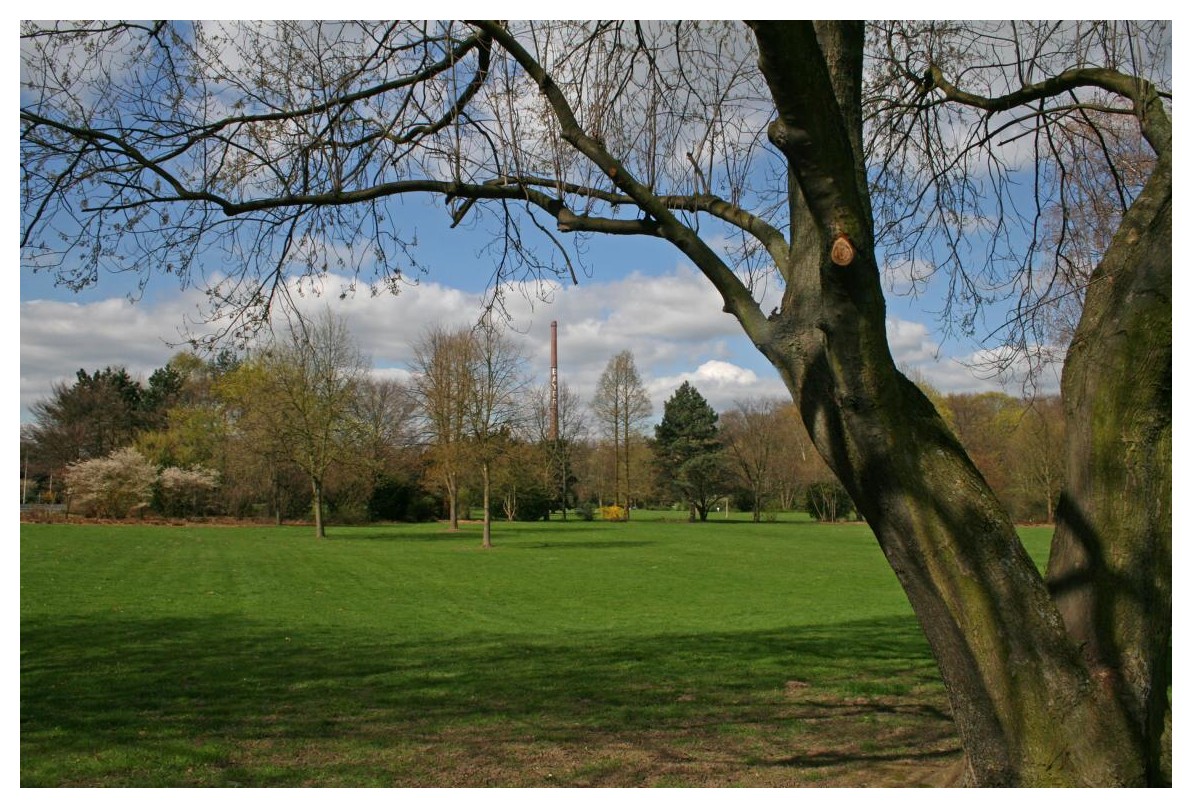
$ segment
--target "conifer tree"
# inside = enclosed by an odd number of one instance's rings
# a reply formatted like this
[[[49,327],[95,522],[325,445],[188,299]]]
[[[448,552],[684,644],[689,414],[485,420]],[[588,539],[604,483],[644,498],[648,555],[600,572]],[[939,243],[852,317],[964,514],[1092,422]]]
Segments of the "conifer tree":
[[[728,477],[719,436],[718,415],[694,386],[685,381],[664,405],[663,419],[655,429],[655,461],[660,481],[680,500],[688,504],[691,521],[706,521],[709,509],[725,492]]]

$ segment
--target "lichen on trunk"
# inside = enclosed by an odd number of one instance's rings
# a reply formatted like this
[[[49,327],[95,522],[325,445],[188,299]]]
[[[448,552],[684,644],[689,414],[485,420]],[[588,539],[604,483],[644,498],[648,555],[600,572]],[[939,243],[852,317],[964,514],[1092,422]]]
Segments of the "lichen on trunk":
[[[1112,244],[1090,280],[1083,315],[1065,363],[1063,390],[1067,424],[1067,476],[1057,512],[1057,527],[1048,568],[1048,581],[1068,628],[1096,682],[1124,706],[1139,729],[1130,744],[1146,761],[1148,783],[1161,784],[1171,778],[1162,761],[1171,671],[1171,397],[1172,347],[1171,270],[1171,163],[1161,160],[1146,187],[1125,217]]]
[[[842,113],[856,108],[861,67],[861,36],[848,25],[755,24],[762,69],[776,102],[778,118],[770,127],[771,140],[791,166],[792,248],[783,272],[788,284],[783,308],[770,316],[767,330],[753,330],[758,347],[781,372],[816,446],[864,514],[912,604],[940,666],[966,752],[970,780],[985,786],[1140,785],[1146,782],[1146,767],[1132,740],[1139,732],[1121,701],[1096,683],[1086,668],[1039,573],[1023,549],[1010,518],[927,398],[895,368],[885,333],[885,310],[873,245],[872,221],[859,149],[859,116]],[[831,260],[831,244],[843,232],[857,251],[845,268]]]

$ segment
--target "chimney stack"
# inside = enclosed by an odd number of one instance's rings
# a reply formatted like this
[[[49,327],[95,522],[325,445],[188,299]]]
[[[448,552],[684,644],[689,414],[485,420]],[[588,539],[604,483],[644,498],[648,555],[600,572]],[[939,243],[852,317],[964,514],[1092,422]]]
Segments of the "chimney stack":
[[[551,361],[550,384],[550,437],[552,441],[557,441],[559,437],[558,421],[559,415],[558,366],[557,343],[557,321],[551,321]]]

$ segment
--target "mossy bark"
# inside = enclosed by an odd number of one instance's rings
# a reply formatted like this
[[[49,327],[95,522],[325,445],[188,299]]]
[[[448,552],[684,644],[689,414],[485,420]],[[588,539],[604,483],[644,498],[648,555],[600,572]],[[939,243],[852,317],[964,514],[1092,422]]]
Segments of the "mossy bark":
[[[1089,282],[1084,311],[1066,361],[1062,387],[1067,424],[1067,476],[1057,512],[1057,527],[1048,568],[1048,581],[1067,626],[1096,682],[1124,705],[1137,729],[1130,743],[1147,762],[1147,782],[1161,785],[1171,777],[1162,764],[1162,743],[1171,677],[1171,547],[1172,193],[1170,160],[1161,159],[1146,187],[1124,219],[1110,247]]]
[[[966,754],[968,781],[981,786],[1112,786],[1145,784],[1147,767],[1135,741],[1139,731],[1128,707],[1089,673],[1040,574],[1022,546],[1009,516],[926,397],[896,369],[886,338],[884,301],[873,246],[873,228],[860,148],[859,102],[863,36],[859,26],[825,24],[755,24],[762,66],[779,114],[770,127],[770,139],[786,156],[790,167],[792,247],[782,270],[787,283],[783,304],[760,329],[744,323],[756,344],[782,374],[815,444],[868,521],[918,617],[940,667]],[[856,252],[851,262],[841,267],[831,261],[831,248],[843,235]]]

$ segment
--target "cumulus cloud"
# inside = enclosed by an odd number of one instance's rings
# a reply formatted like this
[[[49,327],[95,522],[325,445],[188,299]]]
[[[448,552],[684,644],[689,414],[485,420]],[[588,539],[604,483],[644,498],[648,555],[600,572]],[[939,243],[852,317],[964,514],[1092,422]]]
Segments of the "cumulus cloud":
[[[903,260],[885,264],[882,268],[882,274],[883,284],[887,292],[896,296],[910,296],[925,288],[934,273],[934,267],[921,262],[910,260]]]
[[[753,398],[782,397],[788,393],[776,373],[767,369],[760,374],[751,369],[721,360],[707,360],[692,370],[653,379],[647,385],[648,393],[655,404],[656,414],[661,415],[664,403],[683,382],[690,382],[718,413],[733,407],[737,402]]]
[[[21,341],[20,402],[23,421],[28,407],[37,400],[49,395],[53,382],[72,378],[78,369],[93,370],[109,366],[123,366],[135,377],[146,378],[156,368],[165,364],[179,348],[171,347],[183,341],[184,313],[195,301],[184,297],[168,307],[134,305],[123,297],[86,303],[40,300],[22,301],[20,315]]]
[[[1039,348],[1034,357],[1038,372],[1032,375],[1028,357],[1013,354],[1007,348],[983,348],[956,356],[948,356],[924,324],[890,317],[887,321],[887,334],[893,356],[898,367],[913,377],[917,376],[944,393],[1006,392],[1012,395],[1022,392],[1032,381],[1040,393],[1051,394],[1058,392],[1062,359],[1049,359],[1049,352]]]
[[[569,287],[549,284],[524,294],[511,289],[504,298],[511,336],[522,343],[527,375],[544,380],[549,372],[549,328],[551,320],[559,321],[561,377],[586,401],[610,357],[623,350],[633,351],[644,380],[692,368],[710,359],[743,361],[742,357],[760,360],[733,319],[724,313],[712,287],[691,269],[679,269],[653,277],[635,273],[621,279]],[[123,365],[134,376],[146,377],[180,349],[187,312],[194,312],[204,296],[193,291],[166,301],[133,304],[122,298],[85,302],[30,300],[21,303],[21,411],[24,419],[30,404],[49,395],[53,381],[71,379],[77,370]],[[414,344],[430,326],[465,327],[476,323],[483,309],[484,297],[428,281],[402,288],[397,295],[354,294],[295,297],[299,309],[309,316],[326,307],[344,318],[380,377],[406,378]],[[331,276],[321,285],[327,293],[348,285],[348,279]]]
[[[523,294],[511,289],[503,301],[510,317],[510,335],[522,344],[525,374],[539,383],[549,377],[550,322],[558,321],[560,377],[583,401],[589,401],[608,360],[619,351],[631,350],[659,418],[665,401],[683,381],[691,381],[719,412],[742,398],[787,395],[777,374],[746,339],[734,318],[724,313],[716,292],[699,273],[684,266],[659,274],[632,273],[620,279],[569,286],[547,284]],[[204,299],[200,292],[186,292],[167,301],[133,304],[122,298],[83,303],[33,299],[21,303],[21,413],[25,421],[30,404],[49,395],[53,381],[71,379],[76,371],[123,365],[134,376],[145,378],[179,350],[188,311],[192,314]],[[346,320],[380,378],[407,379],[413,345],[430,325],[456,327],[474,325],[482,310],[484,297],[428,281],[401,289],[400,294],[303,297],[298,305],[310,315],[325,307]],[[976,377],[969,366],[980,358],[975,352],[958,358],[944,357],[926,324],[891,317],[886,324],[895,361],[946,392],[1002,389],[997,381]],[[323,288],[336,291],[348,280],[331,277]]]
[[[918,367],[928,365],[938,360],[940,350],[926,325],[922,323],[894,318],[887,318],[886,324],[887,336],[893,356],[899,366]]]

